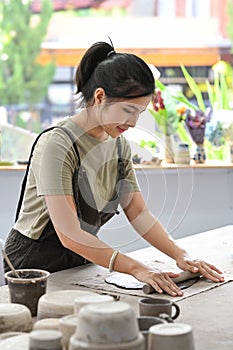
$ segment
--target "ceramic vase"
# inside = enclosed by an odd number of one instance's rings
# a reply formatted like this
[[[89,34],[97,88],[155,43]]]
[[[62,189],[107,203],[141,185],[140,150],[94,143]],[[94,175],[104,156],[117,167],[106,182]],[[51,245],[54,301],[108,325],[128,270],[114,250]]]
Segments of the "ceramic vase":
[[[165,149],[164,162],[167,163],[174,163],[174,155],[172,143],[172,139],[171,136],[165,135]]]
[[[233,163],[233,145],[230,145],[230,162]]]
[[[198,144],[196,148],[196,150],[193,158],[197,164],[201,164],[205,163],[206,157],[205,149],[204,148],[203,144]]]

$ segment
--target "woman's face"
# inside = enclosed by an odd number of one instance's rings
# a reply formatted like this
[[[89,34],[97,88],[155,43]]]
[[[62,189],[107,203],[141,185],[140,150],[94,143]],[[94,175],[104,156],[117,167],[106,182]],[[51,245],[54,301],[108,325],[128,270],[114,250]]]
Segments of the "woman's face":
[[[104,102],[101,107],[99,117],[100,115],[100,124],[103,130],[104,131],[113,138],[115,138],[119,136],[129,128],[131,127],[135,127],[140,114],[145,110],[151,99],[151,95],[147,95],[149,96],[140,97],[133,99],[128,99],[120,101],[110,102]]]

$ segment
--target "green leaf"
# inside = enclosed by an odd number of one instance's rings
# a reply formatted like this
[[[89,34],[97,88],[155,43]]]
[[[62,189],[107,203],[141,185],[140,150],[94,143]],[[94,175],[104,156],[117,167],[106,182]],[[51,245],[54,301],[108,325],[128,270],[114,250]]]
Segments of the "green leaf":
[[[225,76],[222,73],[220,76],[220,80],[221,96],[221,108],[224,109],[229,110],[230,108],[228,94],[228,89]]]
[[[199,109],[198,106],[192,103],[186,98],[182,92],[177,93],[179,94],[173,96],[173,97],[177,102],[185,104],[187,106],[192,109],[197,110]]]
[[[200,110],[204,111],[206,110],[203,98],[198,86],[195,81],[184,66],[182,65],[181,64],[181,68],[185,78],[190,88],[194,94],[197,100],[198,105]]]
[[[207,88],[208,96],[212,109],[214,109],[215,101],[216,101],[214,92],[211,85],[208,80],[206,80],[206,84]]]
[[[157,80],[155,82],[156,87],[160,89],[161,91],[165,91],[167,88],[161,81]]]

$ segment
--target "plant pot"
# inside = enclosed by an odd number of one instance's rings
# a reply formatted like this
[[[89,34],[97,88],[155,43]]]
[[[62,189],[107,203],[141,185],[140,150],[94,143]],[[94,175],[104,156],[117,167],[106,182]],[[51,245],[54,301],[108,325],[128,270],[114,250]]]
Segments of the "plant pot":
[[[198,144],[196,148],[196,150],[193,158],[197,164],[201,164],[205,163],[206,157],[205,149],[203,145],[204,144]]]
[[[172,139],[171,136],[165,135],[165,151],[164,162],[167,163],[174,163],[174,155],[172,143]]]
[[[233,145],[230,145],[230,162],[233,163]]]

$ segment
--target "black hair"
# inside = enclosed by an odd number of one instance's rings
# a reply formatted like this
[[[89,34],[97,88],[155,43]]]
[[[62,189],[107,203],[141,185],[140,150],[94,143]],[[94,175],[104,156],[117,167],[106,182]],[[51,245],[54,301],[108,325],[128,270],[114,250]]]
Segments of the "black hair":
[[[122,53],[116,53],[113,46],[105,42],[97,42],[88,49],[84,55],[76,71],[76,75],[75,79],[77,87],[76,94],[82,93],[82,99],[85,104],[92,100],[94,93],[97,88],[103,88],[107,97],[115,99],[128,98],[135,98],[153,94],[155,89],[155,81],[152,73],[148,65],[140,58],[134,54]]]

